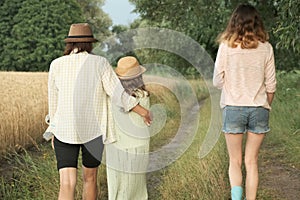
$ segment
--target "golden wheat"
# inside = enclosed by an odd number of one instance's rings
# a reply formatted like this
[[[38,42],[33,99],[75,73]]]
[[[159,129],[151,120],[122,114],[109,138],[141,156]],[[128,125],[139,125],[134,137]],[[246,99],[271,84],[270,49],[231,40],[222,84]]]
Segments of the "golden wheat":
[[[16,149],[22,148],[35,144],[42,139],[42,134],[46,127],[44,119],[48,109],[47,106],[47,73],[12,72],[0,72],[0,154]]]
[[[42,134],[45,130],[47,125],[44,121],[45,116],[48,112],[47,101],[47,83],[48,73],[44,72],[37,72],[33,73],[27,72],[0,72],[0,155],[4,153],[15,149],[24,148],[30,145],[35,145],[42,140]],[[174,80],[171,81],[165,77],[164,79],[160,78],[160,85],[153,84],[147,85],[147,87],[158,102],[152,102],[155,103],[173,101],[173,97],[170,93],[169,88],[179,87],[176,85]],[[203,85],[203,83],[193,83],[193,88],[199,90]],[[153,77],[145,77],[147,79],[151,79],[154,83],[158,81]],[[207,92],[200,92],[196,91],[196,92],[205,94]],[[169,89],[164,88],[166,84]]]

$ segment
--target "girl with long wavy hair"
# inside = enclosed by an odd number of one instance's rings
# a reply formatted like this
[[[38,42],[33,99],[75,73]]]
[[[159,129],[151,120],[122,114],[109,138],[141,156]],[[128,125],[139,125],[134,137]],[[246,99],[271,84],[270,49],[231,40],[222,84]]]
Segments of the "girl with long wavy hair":
[[[214,86],[222,90],[220,104],[223,109],[223,126],[222,130],[225,136],[229,158],[229,176],[231,188],[231,200],[239,200],[243,198],[242,160],[243,154],[243,135],[246,134],[246,139],[244,160],[246,169],[245,194],[247,200],[255,200],[256,198],[259,179],[258,172],[258,154],[265,135],[269,130],[269,113],[276,89],[275,66],[273,49],[271,45],[268,41],[269,37],[265,29],[262,21],[257,11],[253,6],[246,4],[240,4],[234,11],[224,32],[222,32],[218,38],[219,48],[216,59],[213,80]]]

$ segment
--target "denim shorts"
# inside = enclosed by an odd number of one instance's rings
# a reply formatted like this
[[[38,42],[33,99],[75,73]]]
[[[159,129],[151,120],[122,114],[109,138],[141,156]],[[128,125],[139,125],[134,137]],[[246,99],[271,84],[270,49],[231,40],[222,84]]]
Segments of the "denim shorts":
[[[226,106],[223,110],[223,130],[221,130],[225,133],[230,133],[234,134],[250,132],[259,134],[268,132],[270,130],[269,125],[269,110],[263,107],[259,107],[237,106]]]

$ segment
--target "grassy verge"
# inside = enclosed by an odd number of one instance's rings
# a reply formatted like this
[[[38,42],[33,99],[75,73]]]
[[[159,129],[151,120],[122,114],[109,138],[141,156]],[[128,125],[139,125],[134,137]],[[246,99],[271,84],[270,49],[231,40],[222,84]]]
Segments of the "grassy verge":
[[[199,127],[191,145],[180,158],[170,165],[158,171],[148,173],[148,183],[149,199],[153,199],[157,200],[164,199],[172,200],[183,199],[201,199],[205,200],[216,199],[229,199],[228,187],[229,187],[227,178],[225,178],[227,173],[227,166],[226,161],[227,157],[223,138],[221,138],[209,155],[200,160],[198,156],[201,145],[207,133],[210,121],[210,115],[211,107],[210,100],[206,99],[200,110]],[[152,104],[164,102],[168,115],[168,122],[160,133],[151,138],[151,151],[158,149],[171,140],[176,134],[181,120],[180,111],[180,102],[177,101],[175,96],[171,94],[168,90],[159,88],[160,93],[156,93],[151,100]],[[198,80],[194,80],[189,83],[195,93],[198,102],[201,102],[208,97],[208,91],[203,81]],[[179,90],[184,93],[188,90],[184,87]],[[178,84],[177,89],[181,87]],[[187,97],[191,95],[186,94]]]
[[[161,183],[157,189],[159,196],[152,199],[166,199],[170,200],[181,199],[201,199],[205,200],[214,199],[228,199],[229,195],[227,188],[228,188],[228,181],[226,177],[227,169],[226,165],[223,164],[227,159],[224,142],[222,136],[219,141],[210,154],[204,158],[200,160],[198,154],[207,129],[209,125],[210,107],[210,102],[206,102],[200,112],[200,122],[199,126],[200,128],[192,144],[182,157],[177,160],[171,165],[160,171],[161,179]]]
[[[20,153],[12,153],[6,156],[5,161],[5,168],[1,167],[0,188],[0,199],[7,200],[17,199],[24,200],[29,200],[38,199],[40,200],[57,199],[57,196],[59,188],[59,177],[56,165],[55,155],[49,143],[44,143],[39,145],[39,149],[24,150]],[[99,175],[98,180],[100,187],[98,195],[100,199],[107,199],[107,192],[106,177],[105,166],[101,166],[99,169]],[[82,180],[78,178],[76,194],[76,199],[81,199]],[[79,164],[79,175],[80,177],[81,167]]]
[[[268,140],[271,146],[275,147],[272,152],[277,154],[281,157],[281,161],[297,168],[300,169],[300,145],[299,147],[300,141],[300,70],[297,71],[293,71],[288,73],[284,72],[279,72],[277,77],[278,83],[278,87],[275,98],[271,113],[270,120],[272,131],[268,136]]]
[[[277,89],[270,116],[271,132],[267,134],[266,138],[261,151],[261,183],[262,189],[258,192],[262,199],[268,200],[269,199],[277,200],[288,199],[293,199],[300,194],[299,190],[300,166],[300,117],[299,113],[300,109],[300,71],[296,70],[288,73],[283,71],[277,73],[277,83],[278,81]]]

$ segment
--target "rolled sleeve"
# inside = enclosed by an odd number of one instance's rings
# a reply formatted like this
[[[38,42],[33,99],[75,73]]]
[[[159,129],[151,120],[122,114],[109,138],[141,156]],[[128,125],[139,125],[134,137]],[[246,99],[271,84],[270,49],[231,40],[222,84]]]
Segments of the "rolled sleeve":
[[[265,68],[265,80],[266,92],[270,93],[274,93],[276,90],[276,78],[275,65],[274,54],[272,46],[270,44],[270,52]]]

